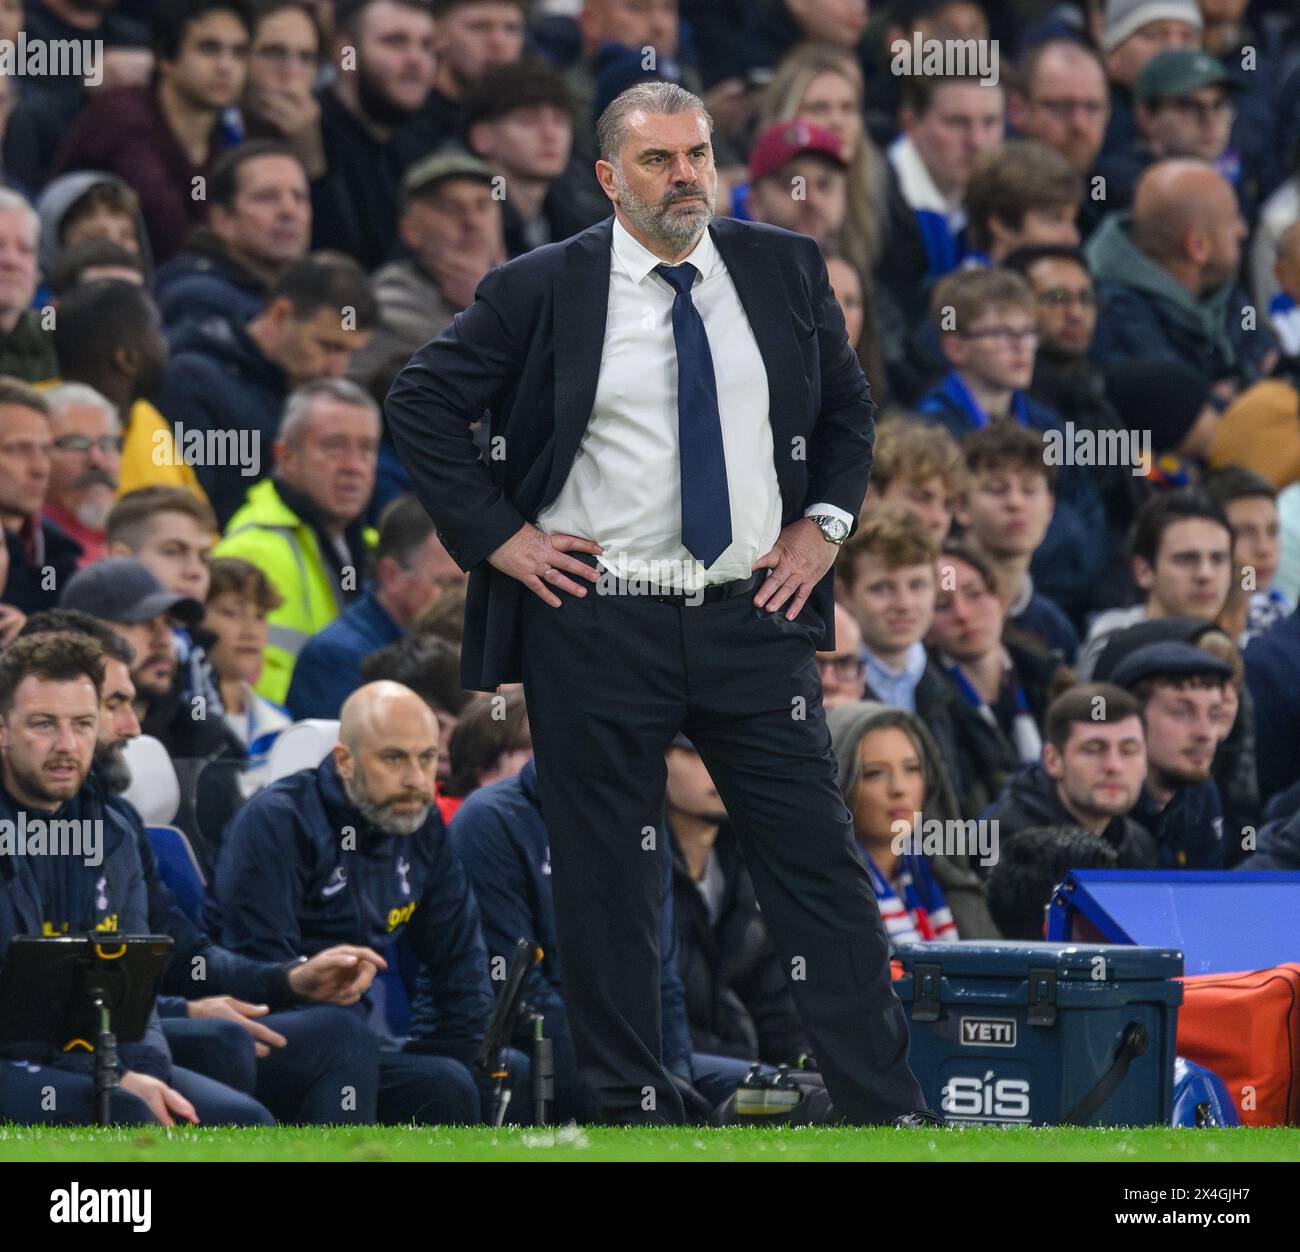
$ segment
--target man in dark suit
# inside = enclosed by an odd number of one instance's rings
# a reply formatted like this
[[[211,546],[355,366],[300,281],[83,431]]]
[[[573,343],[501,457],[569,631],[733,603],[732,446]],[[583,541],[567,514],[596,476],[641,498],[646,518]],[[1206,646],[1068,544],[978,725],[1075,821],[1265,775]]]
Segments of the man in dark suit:
[[[540,804],[549,831],[556,917],[579,1073],[610,1122],[680,1122],[683,1103],[661,1063],[657,920],[666,746],[680,729],[695,743],[730,813],[775,947],[839,1116],[853,1122],[923,1124],[923,1097],[907,1063],[907,1020],[890,984],[886,939],[836,782],[814,651],[833,646],[833,558],[858,516],[872,459],[873,405],[814,241],[776,228],[712,218],[717,186],[707,114],[698,98],[670,83],[629,87],[600,118],[597,175],[616,215],[566,242],[542,247],[487,275],[468,309],[401,372],[387,399],[389,429],[451,556],[470,573],[463,659],[464,685],[483,690],[523,680],[534,741]],[[491,427],[483,460],[467,427],[490,409]]]

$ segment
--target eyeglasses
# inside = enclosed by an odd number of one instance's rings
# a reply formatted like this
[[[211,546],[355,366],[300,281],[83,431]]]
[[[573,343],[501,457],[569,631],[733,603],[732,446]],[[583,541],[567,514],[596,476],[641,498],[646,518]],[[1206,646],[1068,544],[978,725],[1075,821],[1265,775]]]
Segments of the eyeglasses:
[[[1224,95],[1209,103],[1183,97],[1166,100],[1167,106],[1185,115],[1194,115],[1198,123],[1203,124],[1213,119],[1230,114],[1233,110],[1232,102]]]
[[[1096,303],[1096,296],[1094,291],[1090,288],[1075,291],[1067,288],[1058,287],[1045,290],[1038,294],[1039,303],[1052,308],[1057,308],[1072,304],[1076,304],[1085,309],[1095,307]]]
[[[1058,121],[1067,121],[1075,112],[1081,112],[1087,120],[1098,120],[1106,110],[1106,103],[1097,101],[1062,98],[1060,99],[1036,99],[1031,102],[1049,112]]]
[[[844,656],[817,657],[817,664],[820,673],[824,676],[827,670],[832,670],[839,679],[847,681],[855,679],[863,673],[862,659],[852,655]]]
[[[1010,343],[1033,342],[1039,340],[1040,332],[1036,327],[1020,328],[1000,326],[962,334],[961,338],[967,340],[990,340],[1010,344]]]
[[[122,453],[124,448],[124,437],[109,435],[93,438],[82,435],[65,435],[54,440],[53,447],[59,451],[67,451],[85,454],[95,447],[105,453]]]

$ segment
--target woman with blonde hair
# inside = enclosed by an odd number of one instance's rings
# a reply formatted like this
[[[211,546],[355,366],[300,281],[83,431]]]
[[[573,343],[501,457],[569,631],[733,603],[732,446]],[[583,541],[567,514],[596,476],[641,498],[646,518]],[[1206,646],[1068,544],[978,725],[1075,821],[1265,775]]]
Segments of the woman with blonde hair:
[[[883,399],[885,379],[877,330],[876,299],[871,276],[885,244],[889,176],[884,159],[866,133],[864,119],[864,84],[860,64],[850,52],[831,45],[810,42],[797,45],[779,64],[764,95],[759,114],[759,132],[771,124],[801,117],[837,136],[848,165],[848,214],[834,251],[856,276],[860,287],[862,323],[860,334],[852,339],[877,401]]]
[[[841,140],[842,152],[849,165],[849,214],[839,241],[841,253],[861,272],[870,273],[882,253],[885,233],[888,174],[885,161],[866,133],[864,118],[864,85],[860,64],[850,52],[831,45],[804,42],[793,48],[777,67],[759,108],[758,130],[800,116],[834,134]]]

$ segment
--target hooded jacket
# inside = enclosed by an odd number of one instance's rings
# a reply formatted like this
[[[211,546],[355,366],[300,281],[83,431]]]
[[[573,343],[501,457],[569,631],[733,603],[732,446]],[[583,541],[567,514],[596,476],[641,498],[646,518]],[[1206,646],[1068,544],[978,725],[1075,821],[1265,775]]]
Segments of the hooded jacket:
[[[1102,301],[1091,351],[1092,358],[1108,366],[1137,357],[1180,361],[1202,372],[1210,383],[1233,376],[1252,383],[1259,378],[1259,360],[1273,344],[1271,333],[1262,328],[1245,332],[1241,327],[1240,310],[1250,303],[1232,280],[1197,300],[1169,271],[1136,245],[1131,234],[1133,215],[1127,211],[1108,215],[1084,249]]]
[[[91,170],[80,170],[62,175],[47,184],[36,203],[36,208],[40,221],[40,240],[38,250],[39,272],[47,282],[64,249],[60,237],[64,219],[74,204],[95,187],[103,185],[131,190],[126,182],[114,174]],[[146,286],[150,283],[152,276],[152,252],[143,215],[137,206],[135,213],[135,225]]]
[[[189,236],[183,249],[159,268],[154,284],[154,293],[169,342],[185,327],[215,318],[223,318],[240,327],[263,309],[269,290],[266,280],[233,257],[227,247],[206,227],[198,227]]]
[[[1078,826],[1078,820],[1062,804],[1055,785],[1039,762],[1025,767],[1016,774],[982,816],[998,822],[999,836],[1008,837],[1030,828],[1044,826]],[[1155,840],[1141,824],[1126,815],[1112,818],[1101,837],[1114,848],[1118,856],[1118,867],[1125,869],[1151,869],[1157,866],[1159,859]]]
[[[833,709],[826,715],[837,764],[837,781],[847,804],[851,801],[861,776],[861,739],[888,719],[901,717],[920,748],[926,781],[922,809],[925,820],[938,820],[947,823],[960,820],[953,788],[935,739],[919,718],[875,701],[863,701]],[[944,854],[925,856],[942,888],[961,939],[996,938],[1000,935],[988,909],[985,888],[968,857]]]

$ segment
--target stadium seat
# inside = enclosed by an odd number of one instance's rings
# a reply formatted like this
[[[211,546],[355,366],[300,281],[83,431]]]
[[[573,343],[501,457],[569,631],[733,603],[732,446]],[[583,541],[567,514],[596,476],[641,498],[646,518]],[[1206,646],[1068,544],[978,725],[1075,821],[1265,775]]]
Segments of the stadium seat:
[[[300,770],[317,768],[338,741],[339,725],[338,720],[308,719],[294,724],[281,733],[272,747],[268,759],[268,782],[272,783]]]
[[[163,744],[152,736],[142,735],[128,741],[123,750],[124,758],[130,770],[132,782],[123,796],[137,811],[147,827],[168,826],[174,821],[180,806],[181,793],[176,770]]]
[[[182,831],[172,825],[147,826],[147,834],[158,861],[159,871],[164,882],[174,893],[181,908],[192,921],[201,926],[206,882],[198,861],[188,840]]]

